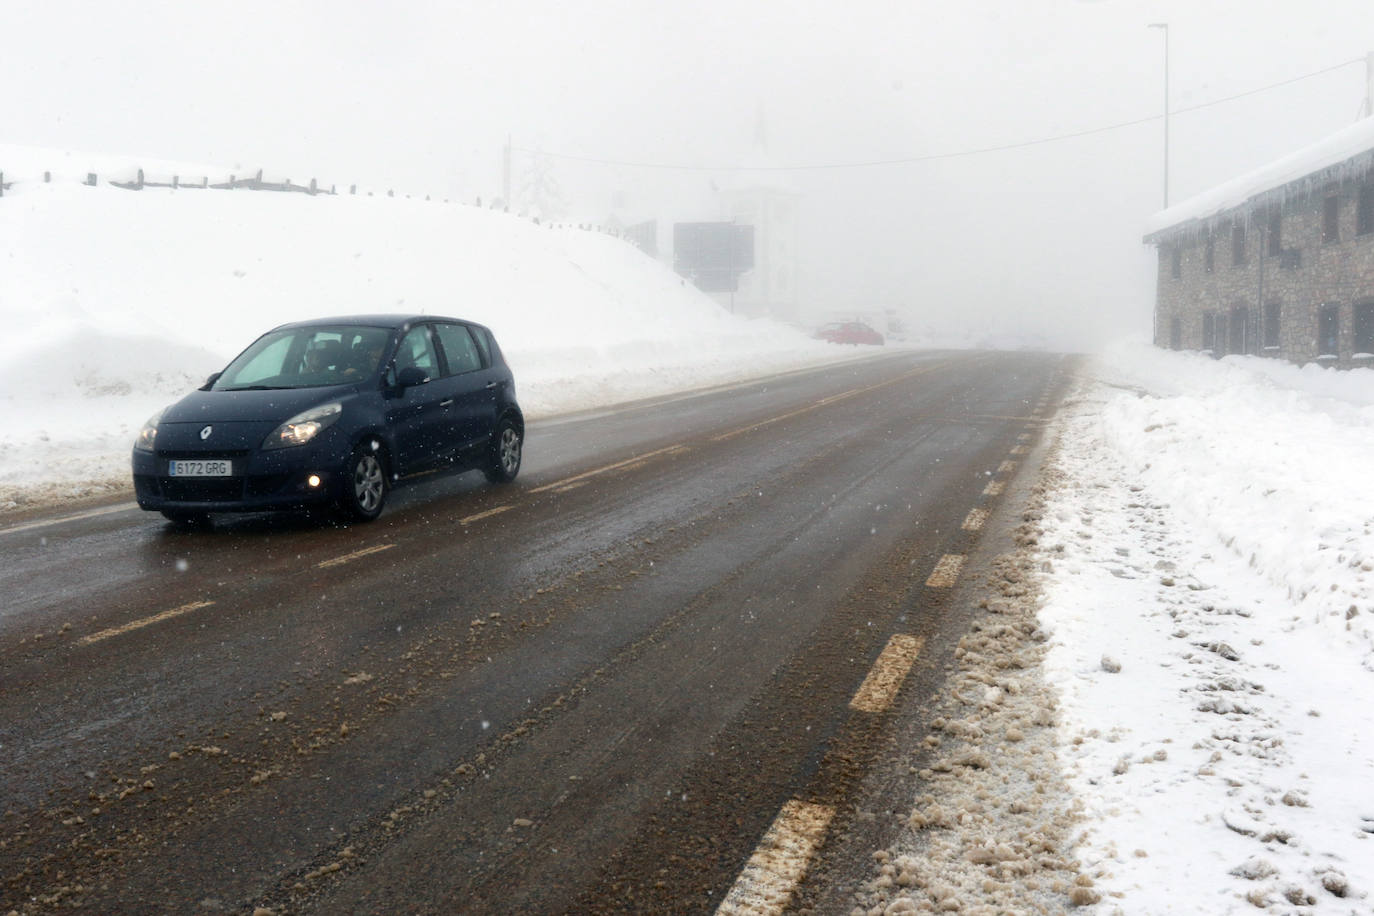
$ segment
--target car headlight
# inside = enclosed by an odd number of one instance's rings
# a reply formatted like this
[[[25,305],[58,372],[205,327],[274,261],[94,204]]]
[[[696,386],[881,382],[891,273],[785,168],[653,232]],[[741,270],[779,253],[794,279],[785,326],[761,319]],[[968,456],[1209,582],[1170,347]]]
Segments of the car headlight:
[[[153,451],[155,438],[157,433],[159,423],[166,409],[166,407],[153,415],[145,422],[137,435],[134,445],[136,449],[147,451]]]
[[[307,410],[289,419],[270,434],[263,443],[263,449],[267,450],[304,445],[311,441],[323,430],[338,420],[342,412],[341,403],[333,402]]]

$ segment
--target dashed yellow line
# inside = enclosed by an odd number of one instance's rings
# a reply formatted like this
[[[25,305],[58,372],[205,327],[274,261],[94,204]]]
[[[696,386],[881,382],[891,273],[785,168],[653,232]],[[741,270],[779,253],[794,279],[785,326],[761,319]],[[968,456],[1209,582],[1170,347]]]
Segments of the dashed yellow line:
[[[854,389],[824,398],[804,407],[720,434],[712,438],[711,442],[720,442],[809,412],[856,396],[881,389],[944,367],[948,363],[941,363],[937,365],[917,368],[882,382],[861,388]]]
[[[514,507],[510,505],[497,506],[498,507],[468,516],[459,520],[459,524],[466,526],[470,524],[502,513],[508,511]]]
[[[166,620],[189,613],[202,608],[211,606],[216,602],[210,601],[197,601],[164,611],[152,616],[101,631],[84,637],[78,640],[78,645],[88,645]]]
[[[1004,474],[1014,472],[1017,466],[1017,462],[1009,460],[1005,460],[999,465],[998,472]]]
[[[872,713],[882,712],[889,708],[923,646],[923,638],[898,633],[891,638],[851,701],[850,709]]]
[[[1014,456],[1022,456],[1028,453],[1029,451],[1028,447],[1024,445],[1018,445],[1011,448],[1010,454]]]
[[[984,509],[976,508],[971,510],[961,526],[962,530],[967,531],[980,531],[988,517],[988,511]]]
[[[317,563],[317,568],[328,568],[345,564],[354,560],[392,548],[396,544],[383,544],[365,548],[347,554]]]
[[[993,481],[988,483],[983,492],[984,496],[994,497],[1001,495],[1004,489],[1004,483],[1000,481]]]
[[[535,488],[531,488],[528,492],[537,493],[558,489],[568,489],[572,483],[584,482],[589,478],[602,474],[621,469],[642,464],[653,458],[669,454],[687,451],[687,446],[677,444],[597,468]]]
[[[926,586],[932,588],[948,588],[955,585],[965,560],[963,555],[948,554],[941,558],[926,581]]]
[[[793,800],[786,803],[716,912],[720,916],[773,916],[784,911],[823,839],[835,812],[833,807]]]

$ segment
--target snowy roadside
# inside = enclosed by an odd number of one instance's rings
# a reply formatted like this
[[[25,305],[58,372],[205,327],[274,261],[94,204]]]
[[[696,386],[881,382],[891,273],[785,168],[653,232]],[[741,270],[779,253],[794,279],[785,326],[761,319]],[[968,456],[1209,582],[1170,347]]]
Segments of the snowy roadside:
[[[859,897],[857,912],[1057,912],[1072,906],[1099,913],[1374,913],[1374,715],[1367,701],[1374,683],[1374,495],[1367,472],[1374,421],[1374,373],[1335,373],[1251,359],[1212,361],[1142,348],[1118,348],[1096,363],[1060,413],[1056,440],[1012,554],[1001,559],[990,583],[989,614],[960,644],[960,668],[940,703],[924,748],[913,749],[924,783],[900,840],[875,854],[877,874]]]

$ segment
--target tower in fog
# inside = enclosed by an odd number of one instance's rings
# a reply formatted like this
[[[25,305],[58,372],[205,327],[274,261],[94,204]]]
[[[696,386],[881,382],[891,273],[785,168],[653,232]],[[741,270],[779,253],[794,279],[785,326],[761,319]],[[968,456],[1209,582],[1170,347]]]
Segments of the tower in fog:
[[[740,278],[739,288],[733,299],[734,310],[743,315],[771,317],[794,324],[799,323],[798,304],[798,222],[801,193],[768,156],[764,115],[761,107],[757,116],[753,148],[743,165],[720,190],[723,219],[754,227],[754,267]]]

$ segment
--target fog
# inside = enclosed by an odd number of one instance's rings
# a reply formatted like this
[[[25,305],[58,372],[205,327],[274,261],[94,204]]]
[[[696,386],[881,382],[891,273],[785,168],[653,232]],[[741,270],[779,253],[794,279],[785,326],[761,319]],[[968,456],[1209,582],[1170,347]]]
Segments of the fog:
[[[1149,333],[1154,254],[1141,243],[1142,223],[1163,204],[1164,32],[1149,23],[1169,23],[1170,199],[1174,203],[1351,124],[1366,97],[1365,55],[1374,50],[1374,5],[1367,1],[963,0],[955,2],[638,2],[286,3],[246,2],[212,7],[133,0],[111,7],[69,2],[0,5],[0,84],[6,88],[0,142],[193,161],[466,200],[502,195],[502,150],[509,137],[516,190],[537,171],[555,181],[566,218],[599,222],[613,212],[662,224],[719,216],[714,191],[739,165],[758,164],[756,138],[776,170],[748,174],[791,184],[800,194],[798,299],[809,319],[895,310],[914,329],[1008,333],[1059,347],[1088,348],[1121,333]]]

